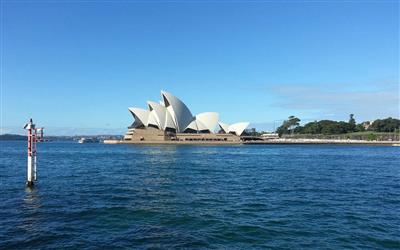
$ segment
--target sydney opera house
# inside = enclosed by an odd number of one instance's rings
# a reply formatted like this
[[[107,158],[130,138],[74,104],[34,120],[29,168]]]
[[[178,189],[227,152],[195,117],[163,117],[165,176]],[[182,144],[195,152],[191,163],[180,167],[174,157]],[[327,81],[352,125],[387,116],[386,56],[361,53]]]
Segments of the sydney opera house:
[[[161,91],[162,101],[158,102],[147,101],[147,109],[137,108],[128,108],[134,118],[134,122],[128,129],[123,141],[127,143],[144,142],[183,141],[194,142],[239,142],[242,134],[249,124],[248,122],[235,123],[230,125],[219,121],[219,114],[215,112],[206,112],[193,115],[187,106],[180,99],[168,92]]]

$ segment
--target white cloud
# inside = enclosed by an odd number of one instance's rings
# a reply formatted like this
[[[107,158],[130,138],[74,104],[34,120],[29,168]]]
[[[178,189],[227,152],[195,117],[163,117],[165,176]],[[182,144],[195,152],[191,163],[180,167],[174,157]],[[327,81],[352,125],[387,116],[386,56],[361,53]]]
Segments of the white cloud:
[[[332,84],[322,85],[307,85],[303,84],[289,85],[275,85],[272,89],[275,94],[279,97],[275,105],[281,108],[287,109],[293,112],[307,112],[314,115],[316,119],[321,119],[325,118],[334,119],[342,119],[351,113],[355,114],[358,120],[369,120],[378,118],[395,117],[399,117],[399,91],[398,84],[391,82],[386,84],[377,84],[377,83],[365,85]]]

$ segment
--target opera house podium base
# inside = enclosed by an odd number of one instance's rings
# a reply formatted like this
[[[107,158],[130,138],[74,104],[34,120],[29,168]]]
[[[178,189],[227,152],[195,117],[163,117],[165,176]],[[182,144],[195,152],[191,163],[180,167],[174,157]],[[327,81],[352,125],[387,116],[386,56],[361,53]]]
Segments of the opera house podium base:
[[[112,144],[240,144],[241,140],[239,136],[233,134],[221,133],[177,133],[165,131],[150,127],[144,127],[142,128],[129,128],[128,132],[125,135],[123,140],[119,141],[105,141],[105,143]]]
[[[104,140],[103,144],[122,144],[143,145],[239,145],[244,143],[241,141],[134,141],[114,140]]]

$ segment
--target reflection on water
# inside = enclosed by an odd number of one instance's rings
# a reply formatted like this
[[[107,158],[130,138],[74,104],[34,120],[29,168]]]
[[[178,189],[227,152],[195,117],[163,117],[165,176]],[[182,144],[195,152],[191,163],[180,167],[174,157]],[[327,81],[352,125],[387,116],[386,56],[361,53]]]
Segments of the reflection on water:
[[[150,163],[150,164],[154,164],[161,163],[159,164],[170,163],[175,163],[177,158],[177,154],[179,153],[179,146],[173,145],[167,145],[163,146],[147,146],[143,149],[142,153],[144,154],[146,161]]]
[[[33,232],[37,231],[40,226],[40,218],[39,214],[41,206],[41,199],[39,195],[38,189],[35,187],[34,188],[26,187],[25,190],[25,196],[23,200],[22,207],[23,212],[24,210],[24,215],[23,222],[21,226],[21,228],[29,232]]]

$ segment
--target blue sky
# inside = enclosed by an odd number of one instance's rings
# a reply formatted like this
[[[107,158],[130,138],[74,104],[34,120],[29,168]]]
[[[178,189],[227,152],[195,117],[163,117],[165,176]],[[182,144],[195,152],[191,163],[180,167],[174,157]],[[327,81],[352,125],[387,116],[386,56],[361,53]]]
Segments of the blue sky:
[[[105,131],[123,132],[133,119],[126,108],[134,106],[145,107],[146,101],[160,99],[160,90],[169,91],[182,99],[194,113],[209,111],[218,111],[223,122],[249,121],[259,129],[269,129],[290,115],[296,115],[304,121],[324,119],[347,120],[350,113],[354,113],[357,121],[399,116],[399,1],[309,1],[305,2],[253,1],[211,1],[204,3],[197,1],[159,1],[155,2],[111,1],[2,1],[2,55],[1,122],[2,132],[13,132],[31,117],[39,124],[49,128],[50,133],[95,133]]]

